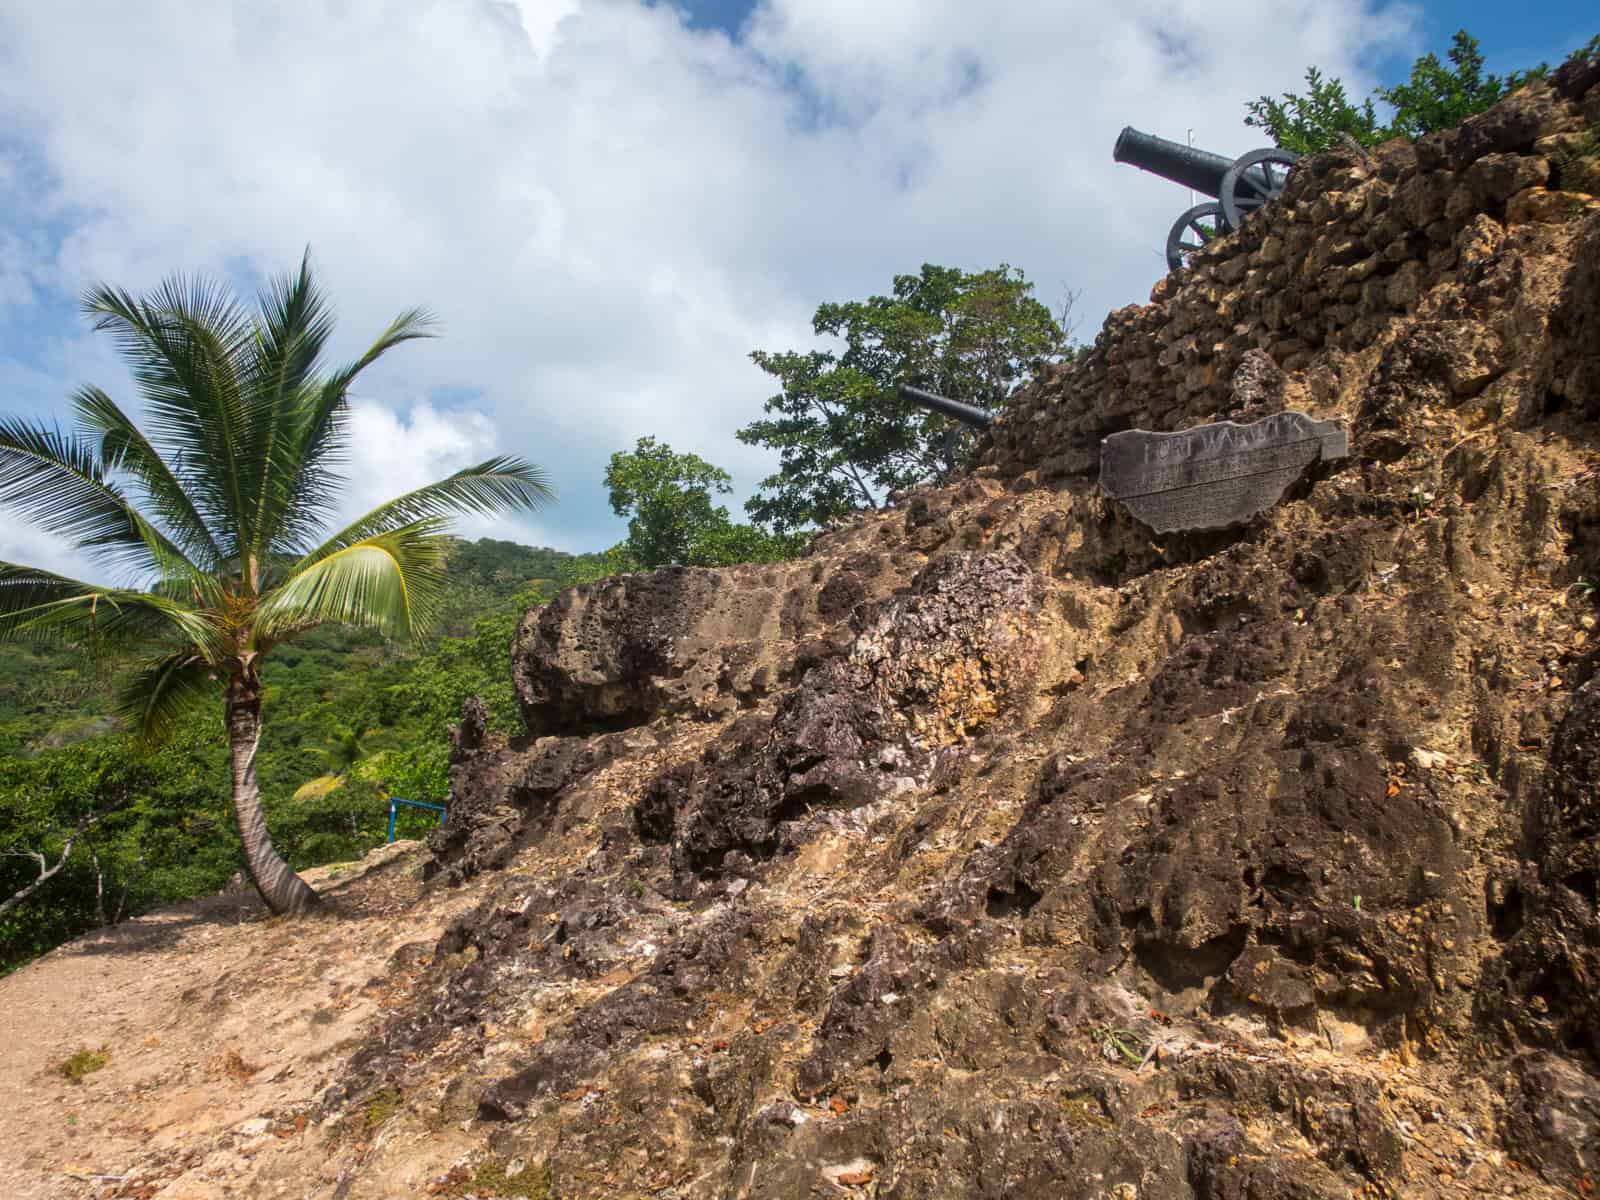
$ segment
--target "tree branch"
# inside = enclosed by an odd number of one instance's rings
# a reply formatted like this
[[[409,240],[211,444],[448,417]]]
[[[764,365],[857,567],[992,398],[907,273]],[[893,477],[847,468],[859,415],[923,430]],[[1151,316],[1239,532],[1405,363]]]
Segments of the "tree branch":
[[[87,845],[96,875],[96,914],[98,925],[104,927],[107,923],[104,903],[103,874],[99,857],[91,840]]]
[[[844,459],[832,465],[828,470],[832,473],[841,474],[855,485],[863,499],[867,508],[875,510],[879,507],[876,499],[851,461]],[[825,425],[831,425],[837,417],[820,399],[813,395],[808,397],[809,403],[824,420]]]
[[[863,499],[867,508],[876,510],[878,506],[876,498],[863,480],[854,464],[845,459],[841,464],[835,464],[833,470],[838,471],[841,465],[844,469],[842,473],[855,485]]]
[[[26,900],[64,867],[70,856],[74,842],[82,833],[98,824],[108,813],[99,813],[80,821],[67,837],[62,849],[61,857],[54,867],[48,867],[44,853],[33,851],[4,851],[5,856],[33,858],[38,864],[41,873],[38,878],[14,894],[8,899],[0,903],[0,915],[3,915]]]

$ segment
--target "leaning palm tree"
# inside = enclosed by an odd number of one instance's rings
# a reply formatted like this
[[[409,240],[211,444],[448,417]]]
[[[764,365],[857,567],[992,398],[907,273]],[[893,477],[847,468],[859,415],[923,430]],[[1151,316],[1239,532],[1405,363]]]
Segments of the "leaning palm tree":
[[[356,362],[324,374],[317,364],[332,327],[331,313],[304,259],[298,273],[270,283],[250,313],[213,282],[173,278],[143,300],[103,285],[86,294],[83,307],[97,329],[115,333],[144,401],[147,435],[103,391],[87,386],[73,396],[77,430],[0,417],[0,503],[67,541],[121,579],[121,586],[90,584],[29,566],[0,562],[0,640],[55,640],[134,658],[118,702],[125,721],[147,742],[166,736],[193,703],[221,693],[231,754],[233,804],[249,874],[273,912],[298,912],[316,903],[316,894],[274,850],[263,819],[255,761],[262,727],[262,661],[273,648],[323,623],[355,624],[416,641],[430,631],[443,589],[448,517],[536,508],[553,498],[543,472],[519,459],[499,456],[396,498],[330,535],[342,463],[349,452],[347,393],[360,372],[400,343],[432,335],[432,319],[418,309],[400,315]]]

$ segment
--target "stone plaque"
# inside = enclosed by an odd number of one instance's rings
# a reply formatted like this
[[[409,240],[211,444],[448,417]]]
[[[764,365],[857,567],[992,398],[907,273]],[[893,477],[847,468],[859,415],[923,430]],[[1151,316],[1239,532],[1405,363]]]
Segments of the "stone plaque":
[[[1220,529],[1240,524],[1273,506],[1310,463],[1348,456],[1348,433],[1332,421],[1315,421],[1300,412],[1284,411],[1247,425],[1226,421],[1170,433],[1131,430],[1111,435],[1101,442],[1100,484],[1105,493],[1124,504],[1133,515],[1156,532]]]

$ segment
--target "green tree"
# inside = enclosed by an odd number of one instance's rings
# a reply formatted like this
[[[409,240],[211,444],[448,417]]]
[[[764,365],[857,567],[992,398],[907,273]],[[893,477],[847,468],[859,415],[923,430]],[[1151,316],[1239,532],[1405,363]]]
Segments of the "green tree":
[[[688,565],[713,567],[752,562],[773,562],[792,558],[803,552],[812,535],[805,532],[773,533],[752,524],[727,521],[704,532],[690,550]]]
[[[843,349],[752,353],[752,361],[780,382],[782,390],[764,403],[767,416],[738,431],[739,440],[778,451],[781,470],[762,481],[760,493],[745,506],[758,523],[786,532],[825,522],[853,509],[878,506],[886,492],[945,476],[953,468],[964,426],[897,399],[896,388],[906,382],[990,410],[1003,406],[1021,381],[1042,364],[1067,352],[1068,335],[1020,271],[1005,265],[977,274],[928,264],[918,274],[896,276],[891,295],[819,306],[812,321],[815,333],[842,339]]]
[[[99,586],[19,564],[0,563],[0,640],[52,639],[95,651],[140,654],[120,693],[121,714],[146,742],[160,740],[196,702],[221,692],[231,764],[232,805],[250,877],[273,912],[300,911],[317,899],[274,848],[262,814],[257,755],[262,726],[262,661],[275,648],[325,623],[367,627],[383,634],[421,638],[436,620],[444,587],[448,516],[538,507],[552,497],[541,471],[517,458],[497,457],[399,497],[327,536],[337,497],[337,467],[348,451],[347,392],[360,373],[393,347],[431,334],[431,318],[418,309],[401,314],[355,362],[323,375],[318,360],[333,327],[330,308],[314,284],[307,257],[297,273],[270,283],[252,314],[213,282],[172,278],[143,300],[104,285],[89,291],[83,304],[96,329],[114,332],[144,398],[148,436],[101,390],[86,386],[74,395],[77,432],[19,419],[0,419],[0,501],[135,583],[126,587]]]
[[[1415,61],[1410,77],[1404,83],[1377,91],[1378,96],[1395,109],[1387,134],[1415,139],[1431,132],[1452,128],[1469,116],[1487,109],[1508,93],[1549,72],[1546,63],[1527,71],[1515,71],[1505,78],[1483,74],[1484,59],[1476,40],[1464,30],[1457,30],[1446,56],[1452,66],[1447,69],[1432,52]]]
[[[1331,147],[1344,135],[1349,135],[1362,145],[1373,145],[1390,135],[1378,120],[1374,102],[1370,97],[1359,106],[1350,103],[1341,80],[1325,78],[1317,67],[1309,67],[1306,72],[1307,93],[1303,96],[1287,92],[1279,100],[1265,95],[1247,103],[1246,125],[1266,130],[1276,146],[1301,154],[1318,153]]]
[[[689,561],[691,548],[706,532],[728,521],[727,510],[714,502],[712,493],[725,494],[732,491],[730,475],[691,453],[680,454],[652,437],[641,437],[632,451],[618,451],[612,455],[604,477],[613,513],[628,518],[627,552],[635,562],[646,568]]]
[[[1263,95],[1246,103],[1245,125],[1265,130],[1277,146],[1304,154],[1325,151],[1347,134],[1363,145],[1373,145],[1396,136],[1413,138],[1457,125],[1467,117],[1490,107],[1505,95],[1548,73],[1547,64],[1501,77],[1483,74],[1484,60],[1476,40],[1463,29],[1456,32],[1446,56],[1451,65],[1447,69],[1432,52],[1417,59],[1406,82],[1378,90],[1357,106],[1348,99],[1342,81],[1311,67],[1306,70],[1307,94],[1286,93],[1278,99]],[[1379,121],[1375,98],[1392,108],[1393,114],[1387,126]]]
[[[30,757],[0,756],[0,974],[68,939],[153,904],[176,901],[220,887],[238,867],[239,848],[226,823],[226,801],[217,785],[222,756],[220,715],[211,712],[186,736],[154,751],[137,747],[125,736],[105,736]]]
[[[629,519],[629,537],[606,554],[609,571],[647,569],[669,564],[720,566],[752,561],[770,561],[794,556],[808,540],[805,535],[770,533],[753,525],[733,523],[726,507],[715,503],[713,496],[733,491],[728,473],[691,453],[680,454],[652,437],[639,438],[633,450],[613,453],[604,478],[614,514]]]

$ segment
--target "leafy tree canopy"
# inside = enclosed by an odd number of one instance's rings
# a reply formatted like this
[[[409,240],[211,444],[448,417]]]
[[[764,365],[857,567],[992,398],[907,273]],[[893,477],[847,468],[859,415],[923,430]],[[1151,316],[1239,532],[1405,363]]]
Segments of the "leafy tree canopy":
[[[248,871],[274,912],[301,911],[317,900],[274,848],[262,814],[258,764],[265,655],[323,625],[347,625],[420,640],[435,626],[444,593],[450,516],[535,508],[553,497],[539,469],[513,457],[496,457],[393,499],[338,530],[332,527],[348,440],[348,390],[368,366],[402,343],[431,336],[431,319],[419,309],[400,314],[357,361],[325,373],[320,358],[333,330],[332,310],[312,279],[308,255],[297,273],[269,283],[253,313],[210,280],[173,277],[144,299],[104,285],[86,294],[83,307],[97,329],[114,333],[145,401],[143,429],[102,390],[85,386],[74,397],[77,429],[0,418],[0,500],[39,528],[64,539],[133,585],[111,588],[15,563],[0,563],[0,640],[52,641],[90,651],[140,656],[139,665],[125,677],[120,706],[126,721],[148,741],[163,739],[201,700],[222,698],[230,750],[234,808]]]
[[[727,509],[714,504],[713,493],[725,494],[732,491],[729,473],[690,453],[678,453],[652,437],[641,437],[633,450],[613,453],[604,476],[613,513],[629,519],[627,549],[634,560],[644,567],[687,562],[693,545],[711,529],[728,521]]]
[[[1317,153],[1334,145],[1344,135],[1349,135],[1362,145],[1373,145],[1387,138],[1387,130],[1379,122],[1373,98],[1369,97],[1358,106],[1350,102],[1341,79],[1324,77],[1317,67],[1309,67],[1306,72],[1307,94],[1285,93],[1280,100],[1264,95],[1247,103],[1246,125],[1265,129],[1276,146],[1301,154]]]
[[[1311,66],[1306,73],[1307,93],[1286,93],[1279,99],[1264,95],[1247,102],[1245,124],[1265,130],[1277,146],[1303,154],[1324,151],[1347,134],[1363,145],[1373,145],[1396,136],[1412,138],[1457,125],[1468,116],[1487,109],[1502,97],[1549,72],[1547,63],[1502,77],[1483,73],[1485,61],[1476,39],[1463,30],[1458,30],[1447,53],[1448,68],[1432,52],[1417,59],[1406,82],[1378,90],[1358,105],[1351,102],[1341,81]],[[1393,110],[1388,124],[1380,123],[1376,100]]]
[[[1003,406],[1021,382],[1041,364],[1066,354],[1069,340],[1062,323],[1037,298],[1022,272],[1006,265],[975,273],[928,264],[918,274],[896,276],[890,295],[818,306],[812,323],[815,333],[842,340],[840,349],[752,353],[751,359],[783,388],[763,406],[767,416],[738,431],[739,440],[778,451],[781,465],[746,507],[757,522],[785,532],[822,524],[853,509],[877,506],[889,491],[940,478],[953,468],[964,426],[897,399],[897,386],[908,383],[990,410]]]
[[[571,584],[603,577],[610,569],[603,554],[582,556],[485,539],[451,543],[437,635],[418,648],[387,641],[369,630],[328,626],[278,648],[263,665],[265,720],[259,762],[263,809],[276,846],[294,869],[356,859],[385,840],[390,795],[443,803],[447,797],[448,729],[468,695],[484,699],[493,729],[509,736],[523,731],[507,650],[522,614]],[[64,692],[50,682],[82,661],[64,648],[0,644],[0,903],[37,880],[37,854],[56,865],[72,832],[88,817],[107,814],[73,841],[65,867],[20,905],[0,914],[0,973],[96,926],[219,889],[238,868],[242,850],[232,822],[225,738],[220,714],[204,707],[187,715],[166,748],[142,749],[111,722],[119,670],[131,664],[111,660]],[[402,808],[398,835],[420,837],[435,825],[433,815]]]
[[[629,519],[629,537],[607,554],[616,570],[647,569],[669,564],[716,566],[751,561],[771,561],[796,554],[807,539],[799,535],[774,535],[753,525],[732,523],[727,508],[714,502],[714,494],[728,494],[732,489],[729,473],[690,453],[679,453],[652,437],[642,437],[633,450],[613,453],[604,478],[615,515]]]

